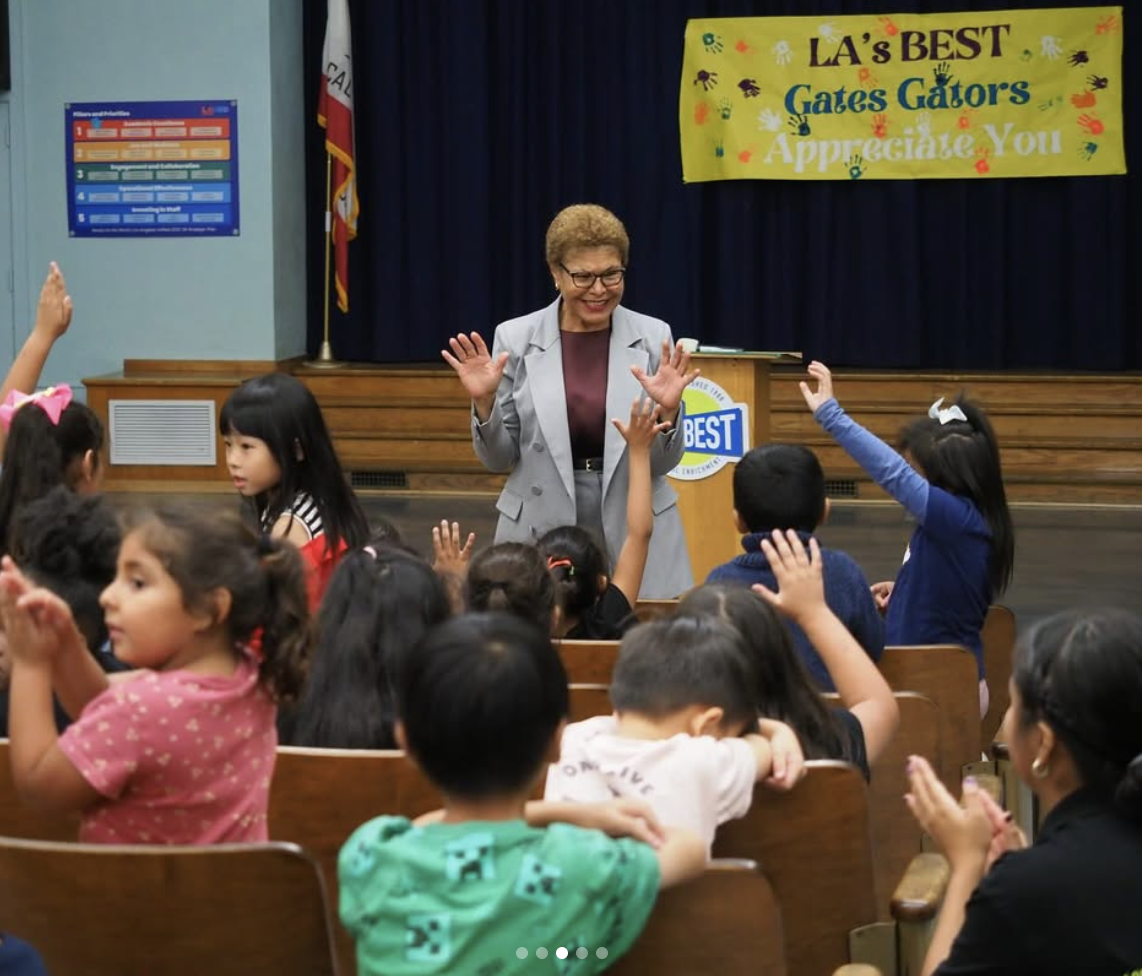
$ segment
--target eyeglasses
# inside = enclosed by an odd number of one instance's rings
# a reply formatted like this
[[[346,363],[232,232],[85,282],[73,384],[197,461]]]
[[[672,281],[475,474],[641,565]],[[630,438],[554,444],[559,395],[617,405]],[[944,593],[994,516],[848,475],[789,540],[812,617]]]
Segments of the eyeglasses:
[[[599,274],[585,271],[572,271],[559,261],[559,266],[570,278],[575,286],[582,289],[592,288],[596,280],[601,280],[605,287],[614,287],[623,282],[626,268],[611,269]]]

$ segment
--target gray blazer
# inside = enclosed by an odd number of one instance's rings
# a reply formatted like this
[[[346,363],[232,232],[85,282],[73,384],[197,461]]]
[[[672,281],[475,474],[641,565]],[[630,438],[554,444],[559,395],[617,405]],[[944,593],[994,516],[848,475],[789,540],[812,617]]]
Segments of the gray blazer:
[[[500,513],[494,542],[533,541],[552,528],[576,523],[575,489],[563,374],[558,299],[546,308],[500,324],[495,330],[492,357],[505,350],[510,353],[489,420],[481,425],[472,411],[472,434],[475,453],[492,472],[511,472],[496,505]],[[654,526],[640,595],[645,598],[672,598],[694,585],[675,492],[664,476],[677,465],[685,450],[680,414],[677,426],[657,438],[651,449]],[[606,407],[608,417],[628,418],[632,401],[644,391],[629,369],[638,364],[650,375],[659,368],[663,340],[672,341],[667,323],[617,306],[612,314]],[[628,477],[626,442],[609,422],[605,431],[602,512],[608,554],[612,567],[625,539]]]

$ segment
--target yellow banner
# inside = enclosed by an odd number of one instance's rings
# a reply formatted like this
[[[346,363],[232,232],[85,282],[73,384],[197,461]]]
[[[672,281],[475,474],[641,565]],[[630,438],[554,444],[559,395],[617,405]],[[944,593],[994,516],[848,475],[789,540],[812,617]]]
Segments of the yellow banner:
[[[680,100],[680,126],[684,181],[691,182],[727,179],[854,179],[978,178],[1120,174],[1126,172],[1122,128],[1122,7],[1092,7],[963,13],[763,18],[712,18],[687,22]]]

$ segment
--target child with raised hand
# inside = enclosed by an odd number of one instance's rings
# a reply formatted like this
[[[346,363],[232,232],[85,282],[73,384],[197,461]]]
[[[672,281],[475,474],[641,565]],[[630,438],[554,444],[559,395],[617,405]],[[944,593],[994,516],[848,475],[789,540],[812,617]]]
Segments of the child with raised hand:
[[[218,425],[225,445],[228,470],[240,495],[251,504],[262,532],[291,542],[300,549],[308,569],[310,607],[315,610],[343,551],[368,544],[368,527],[366,518],[342,470],[320,407],[305,384],[285,373],[271,373],[245,381],[224,403]]]
[[[98,492],[104,468],[100,459],[104,438],[103,424],[86,405],[74,400],[71,388],[64,384],[27,395],[13,391],[0,409],[0,424],[8,433],[0,476],[0,552],[8,552],[11,546],[11,525],[18,511],[29,502],[45,495],[57,485],[64,485],[78,493]]]
[[[576,639],[618,639],[634,622],[633,609],[641,587],[653,529],[652,490],[650,451],[657,435],[671,427],[670,422],[658,422],[659,408],[648,398],[633,401],[628,424],[616,418],[611,421],[628,445],[627,455],[629,468],[626,534],[613,571],[610,575],[606,555],[596,539],[586,530],[577,526],[563,526],[550,530],[538,541],[558,586],[557,600],[561,610],[561,618],[554,636]]]
[[[873,584],[873,592],[885,612],[885,640],[888,645],[955,644],[968,648],[976,656],[980,681],[980,715],[986,714],[989,696],[984,674],[981,631],[989,605],[1009,585],[1014,559],[1014,530],[1006,498],[996,437],[983,411],[961,396],[952,407],[941,408],[942,398],[903,431],[899,445],[903,456],[849,418],[834,398],[831,373],[823,363],[812,361],[807,372],[818,383],[815,390],[805,381],[799,387],[816,420],[880,486],[901,503],[917,523],[894,584]]]
[[[49,813],[81,812],[80,840],[109,843],[206,844],[267,839],[266,813],[276,748],[275,701],[292,699],[299,692],[310,639],[303,564],[295,548],[248,530],[236,516],[172,507],[139,514],[127,522],[114,580],[100,598],[116,656],[141,671],[130,680],[111,684],[89,653],[66,602],[47,589],[36,587],[6,557],[0,575],[0,607],[12,657],[10,728],[12,775],[22,800]],[[52,720],[52,687],[75,722],[59,735]]]
[[[35,320],[32,330],[12,364],[0,390],[0,402],[6,400],[13,391],[31,391],[36,387],[47,359],[55,343],[68,329],[73,315],[73,303],[58,265],[52,261],[40,293]],[[8,436],[5,428],[0,431],[0,449]]]
[[[717,619],[677,616],[641,624],[624,635],[609,692],[616,713],[570,724],[563,735],[559,759],[549,769],[545,790],[547,799],[577,802],[600,801],[614,796],[646,799],[662,824],[690,829],[710,845],[719,824],[746,815],[759,780],[784,788],[792,787],[801,775],[803,756],[795,735],[785,724],[757,717],[752,668],[735,630]]]
[[[536,545],[506,542],[493,545],[478,552],[469,565],[466,586],[466,604],[469,611],[508,613],[527,620],[549,633],[557,629],[560,617],[555,580],[547,568],[547,560]]]
[[[864,774],[890,742],[899,724],[899,710],[890,687],[844,624],[829,607],[825,599],[821,551],[816,538],[810,538],[808,552],[796,530],[775,530],[759,543],[775,575],[777,590],[756,583],[751,589],[784,615],[796,622],[818,650],[828,667],[844,705],[859,726],[860,740],[852,751],[857,757],[864,755]],[[802,732],[796,722],[791,722],[795,731]]]
[[[458,522],[445,519],[432,529],[433,569],[439,576],[447,590],[449,601],[454,613],[463,613],[466,608],[466,579],[476,540],[476,533],[470,531],[465,538],[462,534]]]
[[[556,960],[539,964],[531,954],[540,946],[568,949],[568,972],[588,976],[610,967],[635,942],[652,910],[657,890],[702,872],[706,860],[703,842],[684,830],[663,830],[643,803],[555,804],[527,801],[547,762],[554,758],[568,710],[567,676],[545,630],[506,614],[476,614],[451,620],[430,632],[397,676],[398,740],[444,797],[444,810],[412,822],[403,817],[381,816],[360,827],[343,847],[339,859],[340,919],[356,940],[358,971],[364,976],[440,973],[495,973],[499,976],[520,976],[558,967]]]

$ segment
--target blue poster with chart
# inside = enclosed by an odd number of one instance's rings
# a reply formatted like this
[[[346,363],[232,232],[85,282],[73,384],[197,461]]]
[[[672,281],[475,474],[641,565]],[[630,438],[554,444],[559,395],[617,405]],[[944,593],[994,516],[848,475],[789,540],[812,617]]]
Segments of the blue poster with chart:
[[[64,107],[69,234],[74,237],[213,236],[239,234],[237,103],[233,100],[204,101],[70,103]]]

